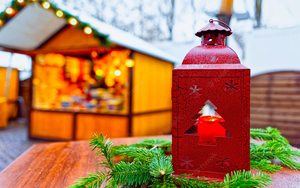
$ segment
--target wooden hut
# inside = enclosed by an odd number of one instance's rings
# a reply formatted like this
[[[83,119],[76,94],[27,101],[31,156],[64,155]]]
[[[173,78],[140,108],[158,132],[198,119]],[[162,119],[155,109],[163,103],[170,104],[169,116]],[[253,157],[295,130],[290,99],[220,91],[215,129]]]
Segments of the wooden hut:
[[[86,15],[80,14],[72,10],[65,11],[64,7],[59,7],[46,1],[39,2],[23,1],[13,1],[11,6],[0,14],[0,21],[2,25],[0,32],[0,46],[6,51],[24,54],[31,56],[33,60],[31,86],[31,106],[29,122],[29,136],[36,138],[62,140],[69,140],[88,139],[95,133],[102,133],[110,137],[140,136],[169,133],[171,128],[171,73],[175,59],[142,40]]]
[[[17,116],[18,108],[17,102],[18,98],[19,80],[19,73],[17,69],[12,68],[0,67],[0,95],[2,107],[0,107],[1,114],[2,114],[0,119],[2,126],[0,127],[6,127],[7,123],[7,119],[11,118],[15,118]]]

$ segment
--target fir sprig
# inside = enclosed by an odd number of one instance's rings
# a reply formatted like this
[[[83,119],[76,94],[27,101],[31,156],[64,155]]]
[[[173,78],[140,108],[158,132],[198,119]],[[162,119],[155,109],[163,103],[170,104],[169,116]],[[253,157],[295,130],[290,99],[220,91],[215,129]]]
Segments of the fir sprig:
[[[278,165],[274,164],[269,160],[263,159],[259,160],[251,160],[251,168],[255,169],[259,169],[259,170],[271,173],[274,173],[282,169],[282,167]]]
[[[122,161],[121,160],[112,170],[112,171],[111,175],[118,184],[125,186],[130,186],[135,187],[144,185],[148,184],[151,180],[151,177],[149,172],[148,165],[139,161],[132,162],[130,163]]]
[[[286,138],[281,135],[279,130],[274,128],[269,127],[265,129],[251,129],[251,137],[254,139],[258,139],[264,141],[261,143],[252,143],[250,149],[251,162],[253,165],[252,167],[263,171],[267,171],[271,172],[273,171],[277,171],[278,167],[271,164],[275,162],[292,169],[300,170],[300,164],[294,159],[299,156],[299,150],[295,150],[289,143]]]
[[[243,188],[258,187],[264,187],[270,184],[271,180],[270,176],[261,172],[253,173],[249,171],[235,171],[226,175],[223,182],[210,181],[202,178],[193,178],[182,176],[177,176],[173,175],[173,169],[171,161],[171,156],[168,156],[171,146],[171,142],[166,140],[158,139],[151,139],[145,140],[139,143],[126,146],[113,146],[111,141],[100,135],[93,138],[90,143],[91,147],[99,154],[105,158],[104,164],[108,171],[91,174],[84,178],[81,178],[71,187],[76,188],[89,187],[91,188],[104,186],[109,188],[128,187],[155,187],[170,188],[174,187],[191,188],[225,188],[238,187]],[[252,142],[250,148],[251,164],[251,168],[272,173],[276,172],[284,166],[293,169],[300,169],[299,164],[294,158],[300,155],[299,150],[292,148],[286,139],[280,133],[277,129],[271,128],[265,129],[251,129],[251,139],[261,140],[258,142]],[[114,162],[114,158],[121,156],[120,162]]]
[[[219,182],[210,182],[206,180],[193,178],[184,177],[180,176],[178,177],[174,176],[173,179],[174,183],[179,187],[184,188],[220,188],[224,185]]]
[[[281,135],[280,131],[278,129],[270,127],[268,127],[264,129],[253,128],[250,130],[251,138],[259,140],[268,141],[276,140],[278,142],[282,142],[284,144],[289,144],[287,139]]]
[[[157,148],[150,150],[145,148],[141,148],[132,146],[121,146],[123,147],[118,147],[114,148],[113,155],[116,156],[122,156],[133,159],[139,159],[140,161],[149,162],[155,156],[164,154],[163,153],[163,151],[161,149]]]
[[[71,186],[69,187],[72,188],[99,188],[105,180],[107,176],[107,175],[101,172],[97,172],[95,173],[91,173],[86,176],[87,177],[80,178]]]
[[[172,160],[170,156],[155,156],[157,157],[153,157],[149,165],[150,175],[156,178],[160,178],[162,177],[171,175],[173,173],[173,169],[171,160]]]
[[[166,152],[170,152],[171,150],[171,141],[163,139],[146,139],[138,143],[134,144],[133,144],[130,146],[136,147],[140,147],[144,148],[149,149],[159,148]]]
[[[93,150],[97,150],[97,154],[103,155],[105,157],[105,161],[103,163],[106,167],[113,168],[114,166],[113,159],[112,146],[112,142],[108,139],[103,136],[104,135],[98,135],[100,136],[95,135],[91,140],[90,142],[90,146],[91,146]]]
[[[225,176],[223,184],[224,188],[230,188],[234,187],[245,188],[255,188],[264,187],[270,184],[271,183],[271,179],[270,176],[267,175],[259,172],[255,174],[254,174],[249,171],[235,171]]]

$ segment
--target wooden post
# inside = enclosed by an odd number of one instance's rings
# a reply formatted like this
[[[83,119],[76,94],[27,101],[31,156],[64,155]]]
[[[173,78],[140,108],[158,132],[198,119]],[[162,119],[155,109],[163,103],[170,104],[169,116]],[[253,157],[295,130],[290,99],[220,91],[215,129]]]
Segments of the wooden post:
[[[128,99],[129,108],[128,109],[128,136],[133,136],[133,118],[133,76],[134,72],[133,67],[128,67]],[[131,59],[133,59],[133,53],[135,53],[131,51],[129,57]]]
[[[9,95],[10,87],[11,74],[12,70],[11,64],[12,66],[12,61],[14,53],[11,53],[10,56],[9,60],[9,64],[6,71],[6,76],[4,88],[4,92],[3,96],[5,96],[8,100]]]
[[[229,25],[231,18],[233,10],[233,4],[234,0],[222,0],[221,5],[219,12],[217,16],[219,20],[223,21],[228,25]]]
[[[257,28],[261,27],[261,22],[262,6],[262,0],[256,0],[255,3],[255,17],[256,23],[254,27]]]

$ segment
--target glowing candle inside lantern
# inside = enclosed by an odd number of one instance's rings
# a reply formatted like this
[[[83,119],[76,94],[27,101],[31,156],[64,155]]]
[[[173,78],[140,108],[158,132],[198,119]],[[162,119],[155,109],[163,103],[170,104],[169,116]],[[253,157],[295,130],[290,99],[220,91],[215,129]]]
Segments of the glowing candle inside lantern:
[[[197,125],[197,130],[199,138],[199,144],[207,143],[208,144],[215,144],[216,142],[216,137],[226,137],[226,132],[225,128],[220,124],[224,122],[224,120],[221,116],[217,114],[215,110],[217,108],[209,101],[207,101],[203,107],[200,112],[202,115],[198,118]]]

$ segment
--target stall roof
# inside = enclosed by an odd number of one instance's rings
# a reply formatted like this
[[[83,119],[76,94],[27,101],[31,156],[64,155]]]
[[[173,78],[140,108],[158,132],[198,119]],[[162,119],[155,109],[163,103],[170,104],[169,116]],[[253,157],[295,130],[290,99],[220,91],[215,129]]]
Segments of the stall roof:
[[[63,18],[59,18],[52,12],[43,8],[37,3],[30,3],[20,11],[0,29],[0,47],[16,50],[30,51],[38,49],[40,45],[46,41],[65,26],[68,24]],[[176,58],[171,55],[166,53],[147,42],[129,33],[116,28],[90,16],[83,13],[80,13],[67,7],[55,5],[56,7],[69,13],[73,16],[79,19],[79,21],[87,23],[100,33],[108,36],[108,41],[135,51],[168,61],[173,63],[176,62]]]

